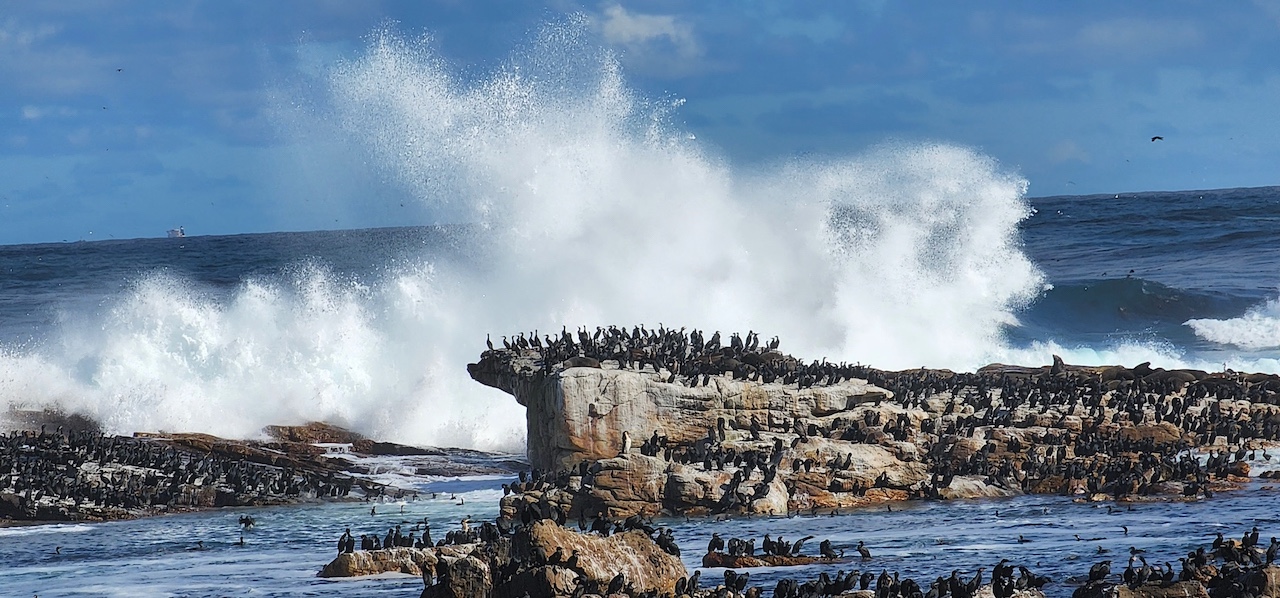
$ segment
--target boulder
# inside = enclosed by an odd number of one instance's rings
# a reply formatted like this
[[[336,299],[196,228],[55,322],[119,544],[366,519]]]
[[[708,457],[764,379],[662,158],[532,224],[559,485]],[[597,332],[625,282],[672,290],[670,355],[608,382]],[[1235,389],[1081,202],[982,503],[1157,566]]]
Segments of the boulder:
[[[363,438],[362,435],[331,424],[319,422],[311,422],[300,426],[286,426],[270,425],[263,428],[263,432],[273,439],[282,442],[313,443],[352,443]]]
[[[422,598],[486,598],[492,595],[493,589],[491,570],[487,562],[472,555],[459,558],[443,558],[437,565],[437,571],[434,584],[426,586],[420,596]]]
[[[521,572],[494,589],[494,598],[521,598],[525,596],[539,596],[552,597],[571,596],[577,585],[578,573],[569,569],[559,566],[542,566]]]
[[[779,567],[810,565],[816,563],[834,563],[839,561],[832,560],[817,556],[807,555],[788,556],[772,555],[731,555],[719,551],[706,553],[702,560],[702,567],[707,568],[726,568],[733,569],[772,566]]]
[[[527,551],[535,561],[545,563],[557,548],[562,548],[566,558],[575,550],[579,551],[577,572],[586,580],[594,581],[604,586],[618,573],[622,573],[638,594],[653,591],[659,594],[673,594],[675,583],[680,577],[687,577],[688,573],[680,559],[661,550],[650,537],[640,530],[628,531],[606,537],[580,533],[544,520],[535,523],[526,531],[519,533],[513,543],[515,552]],[[548,583],[559,583],[562,574],[551,572],[546,574]],[[506,590],[499,587],[500,595]]]
[[[321,569],[317,576],[322,578],[343,577],[355,577],[393,572],[421,576],[425,573],[432,573],[441,558],[455,559],[469,555],[478,545],[470,544],[417,549],[403,547],[366,551],[362,550],[340,554]]]
[[[1015,496],[1022,494],[1021,490],[1014,488],[1008,488],[987,484],[984,477],[977,476],[955,476],[947,487],[938,489],[939,496],[949,499],[995,498]]]

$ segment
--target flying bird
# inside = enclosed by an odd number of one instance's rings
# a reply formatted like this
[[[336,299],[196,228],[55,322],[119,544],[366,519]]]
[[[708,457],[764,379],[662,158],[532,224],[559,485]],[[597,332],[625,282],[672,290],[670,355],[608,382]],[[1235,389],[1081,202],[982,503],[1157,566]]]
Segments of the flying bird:
[[[1161,136],[1153,136],[1151,139],[1152,142],[1158,141],[1162,141],[1165,139]]]

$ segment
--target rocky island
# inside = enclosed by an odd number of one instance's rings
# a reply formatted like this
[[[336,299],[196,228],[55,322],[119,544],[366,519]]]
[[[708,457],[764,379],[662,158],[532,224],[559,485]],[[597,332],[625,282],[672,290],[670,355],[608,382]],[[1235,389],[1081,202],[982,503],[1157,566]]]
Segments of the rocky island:
[[[634,515],[743,513],[783,515],[796,512],[835,511],[888,501],[993,497],[1035,492],[1072,495],[1084,500],[1187,500],[1235,487],[1249,476],[1248,457],[1280,437],[1280,376],[1131,367],[1085,367],[1056,362],[1042,367],[991,365],[972,373],[931,370],[885,371],[859,365],[802,360],[780,352],[777,339],[762,347],[755,332],[721,343],[719,332],[707,341],[700,332],[611,327],[541,338],[519,335],[467,367],[473,379],[511,394],[528,411],[528,456],[535,470],[530,479],[510,484],[503,514],[513,517],[534,505],[569,519]]]

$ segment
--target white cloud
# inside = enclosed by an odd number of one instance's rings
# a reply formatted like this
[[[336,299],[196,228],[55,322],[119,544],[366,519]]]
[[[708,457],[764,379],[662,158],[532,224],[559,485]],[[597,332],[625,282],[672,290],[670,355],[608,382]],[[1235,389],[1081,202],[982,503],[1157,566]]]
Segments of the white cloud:
[[[604,5],[602,17],[598,21],[598,26],[606,43],[625,50],[628,62],[639,65],[648,70],[658,70],[673,73],[689,72],[692,61],[701,55],[701,50],[693,32],[692,26],[672,15],[643,14],[630,12],[619,4]]]

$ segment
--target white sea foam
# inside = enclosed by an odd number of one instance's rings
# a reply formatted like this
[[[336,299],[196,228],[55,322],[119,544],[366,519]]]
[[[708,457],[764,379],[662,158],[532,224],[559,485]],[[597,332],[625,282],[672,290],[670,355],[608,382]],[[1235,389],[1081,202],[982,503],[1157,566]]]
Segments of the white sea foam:
[[[91,531],[95,528],[91,526],[82,524],[56,524],[54,525],[22,526],[8,527],[0,527],[0,538],[10,538],[22,536],[65,533],[75,533]]]
[[[378,32],[363,55],[335,67],[327,84],[331,119],[369,147],[376,162],[424,200],[482,226],[472,247],[482,265],[467,270],[423,256],[422,263],[396,266],[372,280],[343,280],[316,266],[301,268],[286,280],[246,280],[231,300],[217,300],[188,282],[160,274],[145,276],[101,317],[70,317],[50,344],[39,350],[0,354],[0,396],[34,405],[56,404],[97,417],[113,430],[195,430],[230,436],[253,436],[264,424],[330,420],[377,437],[401,442],[517,450],[523,445],[524,414],[509,397],[469,380],[464,365],[478,356],[484,336],[585,325],[647,323],[780,335],[785,349],[803,357],[855,361],[891,368],[926,366],[970,369],[1009,354],[1000,331],[1043,285],[1042,275],[1020,250],[1016,226],[1028,213],[1023,179],[973,150],[942,144],[882,146],[853,157],[810,160],[746,169],[724,162],[670,123],[676,102],[645,100],[628,88],[614,59],[580,40],[581,26],[550,26],[529,49],[487,78],[468,80],[449,71],[428,44]]]
[[[1255,307],[1239,317],[1226,319],[1193,319],[1185,322],[1200,338],[1214,343],[1239,347],[1248,350],[1256,350],[1280,347],[1280,297]]]

